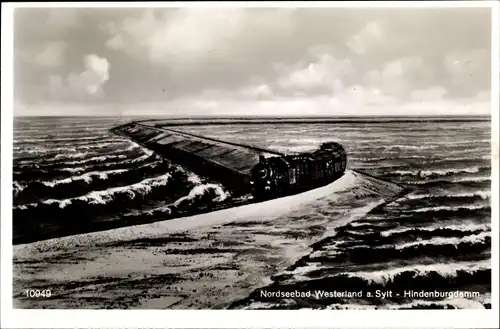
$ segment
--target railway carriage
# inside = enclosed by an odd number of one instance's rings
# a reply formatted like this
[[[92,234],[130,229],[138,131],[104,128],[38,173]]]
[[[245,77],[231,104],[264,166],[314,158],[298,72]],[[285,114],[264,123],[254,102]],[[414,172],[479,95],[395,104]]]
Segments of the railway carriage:
[[[266,158],[262,155],[259,162],[251,171],[251,181],[250,181],[252,193],[256,198],[263,198],[276,197],[302,191],[308,189],[327,184],[341,177],[346,168],[347,162],[347,158],[345,150],[341,145],[335,142],[328,142],[320,145],[319,149],[311,153],[301,153],[277,157]]]

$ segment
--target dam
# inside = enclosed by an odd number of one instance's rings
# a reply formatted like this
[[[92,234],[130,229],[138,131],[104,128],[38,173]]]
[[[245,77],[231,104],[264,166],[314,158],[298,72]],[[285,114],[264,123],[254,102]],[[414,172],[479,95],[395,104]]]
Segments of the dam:
[[[128,138],[144,147],[153,151],[163,157],[192,171],[222,184],[230,191],[233,196],[239,196],[250,193],[251,169],[260,161],[259,157],[285,156],[287,154],[253,145],[249,145],[208,137],[178,129],[187,126],[241,124],[260,124],[260,121],[250,120],[229,121],[225,119],[215,120],[178,120],[145,120],[131,122],[111,129],[112,133]],[[405,189],[394,183],[381,180],[365,173],[355,170],[350,170],[355,172],[358,177],[363,177],[365,184],[363,186],[377,193],[388,197],[400,194]]]
[[[268,157],[285,155],[279,152],[253,146],[239,144],[179,131],[169,127],[157,127],[147,123],[133,122],[112,129],[112,132],[129,138],[135,142],[167,158],[173,162],[181,165],[195,172],[221,183],[231,191],[234,196],[249,193],[250,170],[259,162],[259,154]]]

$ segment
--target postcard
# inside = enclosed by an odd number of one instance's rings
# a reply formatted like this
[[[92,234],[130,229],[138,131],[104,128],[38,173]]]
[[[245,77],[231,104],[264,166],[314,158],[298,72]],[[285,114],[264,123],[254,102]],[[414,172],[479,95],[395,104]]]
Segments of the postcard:
[[[492,327],[498,319],[498,197],[499,7],[497,2],[351,2],[63,3],[2,5],[2,320],[8,328],[112,328],[224,328],[457,327]]]

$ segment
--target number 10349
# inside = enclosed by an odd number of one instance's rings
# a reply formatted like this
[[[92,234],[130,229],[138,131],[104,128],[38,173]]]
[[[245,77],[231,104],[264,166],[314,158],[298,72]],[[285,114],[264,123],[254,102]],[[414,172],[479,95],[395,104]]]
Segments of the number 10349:
[[[29,289],[25,291],[25,293],[26,297],[33,298],[47,298],[51,296],[51,291],[49,290],[33,290]]]

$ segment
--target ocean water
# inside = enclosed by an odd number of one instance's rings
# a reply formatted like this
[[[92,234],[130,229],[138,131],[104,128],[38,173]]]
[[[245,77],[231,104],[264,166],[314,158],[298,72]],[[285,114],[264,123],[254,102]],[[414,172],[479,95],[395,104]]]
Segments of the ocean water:
[[[350,167],[408,187],[407,194],[370,212],[365,216],[336,227],[335,232],[312,246],[312,251],[290,267],[273,275],[270,284],[233,303],[235,308],[361,308],[372,307],[423,308],[490,307],[489,294],[491,289],[490,120],[479,121],[365,122],[314,124],[211,125],[176,128],[205,135],[287,152],[314,150],[322,141],[338,141],[347,149]],[[108,129],[130,118],[69,118],[16,118],[14,127],[14,183],[13,236],[15,244],[126,225],[156,221],[204,209],[218,203],[231,201],[231,196],[222,185],[177,166],[128,140],[108,133]],[[373,299],[336,297],[314,300],[307,299],[261,298],[261,291],[392,291],[394,295],[375,305]],[[437,290],[480,292],[479,296],[429,299],[404,296],[404,291]],[[301,218],[289,218],[291,224],[300,221],[314,221],[315,217],[326,215],[324,207],[308,213]]]
[[[166,219],[205,208],[210,205],[227,199],[227,193],[221,185],[199,176],[180,167],[127,139],[110,133],[109,129],[118,124],[131,121],[123,118],[30,118],[26,119],[16,119],[14,131],[13,204],[13,239],[15,244],[50,238]]]

